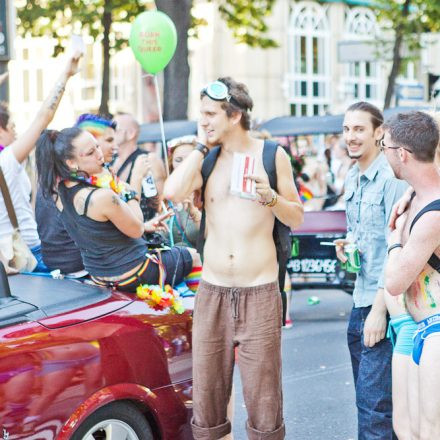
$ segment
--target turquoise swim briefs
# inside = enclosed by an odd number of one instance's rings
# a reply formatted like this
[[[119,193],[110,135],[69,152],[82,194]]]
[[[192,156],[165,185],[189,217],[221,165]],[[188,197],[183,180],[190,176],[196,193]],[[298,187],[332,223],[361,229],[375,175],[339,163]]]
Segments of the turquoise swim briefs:
[[[405,355],[410,356],[413,351],[413,341],[414,335],[417,329],[417,324],[409,314],[403,314],[398,316],[397,316],[390,319],[387,335],[390,338],[393,345],[393,352]]]

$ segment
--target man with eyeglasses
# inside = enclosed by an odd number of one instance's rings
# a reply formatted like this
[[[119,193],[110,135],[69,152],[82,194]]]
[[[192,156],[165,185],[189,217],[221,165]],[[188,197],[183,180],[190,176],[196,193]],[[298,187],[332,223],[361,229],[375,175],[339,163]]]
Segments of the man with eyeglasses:
[[[397,177],[406,181],[411,185],[414,191],[409,207],[392,224],[393,229],[388,238],[388,257],[386,268],[385,285],[390,294],[400,296],[403,292],[407,309],[417,323],[408,378],[408,398],[410,406],[411,431],[413,438],[424,439],[440,439],[440,377],[438,367],[440,361],[440,171],[435,162],[435,156],[439,143],[439,127],[431,116],[424,112],[399,113],[390,119],[384,126],[385,133],[381,145],[387,159]]]
[[[244,398],[248,414],[247,435],[250,440],[265,439],[275,440],[284,439],[285,430],[282,412],[281,367],[281,333],[282,311],[278,277],[277,253],[273,235],[275,218],[292,229],[297,227],[303,222],[303,209],[294,184],[292,170],[287,154],[280,147],[275,150],[277,188],[271,188],[263,160],[264,141],[250,137],[250,114],[253,104],[246,86],[229,78],[221,78],[200,91],[201,100],[198,145],[170,176],[165,185],[164,196],[179,203],[194,191],[203,188],[206,217],[206,237],[202,278],[196,297],[193,328],[193,415],[192,426],[195,439],[219,439],[231,432],[231,425],[226,410],[231,391],[234,362],[234,348],[236,348],[243,386]],[[237,152],[255,158],[255,171],[245,178],[256,183],[256,200],[243,198],[230,191],[230,187],[234,156]],[[219,154],[205,187],[201,166],[207,163],[215,152]]]
[[[349,157],[357,161],[346,175],[344,197],[346,204],[347,226],[347,236],[345,240],[336,240],[338,258],[343,262],[348,261],[343,247],[349,243],[355,244],[360,254],[360,270],[357,277],[353,294],[353,306],[348,325],[347,338],[351,359],[356,395],[356,403],[358,411],[358,439],[363,440],[384,440],[393,438],[391,369],[392,345],[389,339],[385,338],[388,321],[387,306],[392,315],[404,314],[404,305],[392,304],[384,293],[384,282],[383,277],[386,248],[387,223],[393,206],[405,190],[407,184],[396,179],[384,156],[377,147],[377,143],[382,137],[383,116],[380,110],[366,102],[359,102],[350,106],[345,113],[343,125],[343,136],[346,143]]]

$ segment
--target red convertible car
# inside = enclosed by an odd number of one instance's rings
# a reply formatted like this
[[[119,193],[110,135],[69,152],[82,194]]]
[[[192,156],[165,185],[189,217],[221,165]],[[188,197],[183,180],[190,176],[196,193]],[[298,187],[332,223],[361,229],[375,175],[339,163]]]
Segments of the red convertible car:
[[[192,326],[191,309],[179,315],[153,310],[144,302],[130,295],[70,280],[56,280],[39,276],[17,275],[7,277],[0,262],[0,439],[56,439],[169,440],[192,439],[189,422],[192,412],[191,333]]]

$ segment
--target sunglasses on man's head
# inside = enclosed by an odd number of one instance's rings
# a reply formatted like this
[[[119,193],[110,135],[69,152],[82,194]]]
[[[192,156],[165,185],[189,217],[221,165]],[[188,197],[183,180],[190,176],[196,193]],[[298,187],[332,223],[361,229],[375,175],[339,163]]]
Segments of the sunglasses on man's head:
[[[244,106],[239,103],[234,97],[230,95],[227,85],[220,81],[215,81],[210,83],[205,87],[201,91],[201,93],[216,101],[226,101],[231,103],[243,109],[248,110]]]

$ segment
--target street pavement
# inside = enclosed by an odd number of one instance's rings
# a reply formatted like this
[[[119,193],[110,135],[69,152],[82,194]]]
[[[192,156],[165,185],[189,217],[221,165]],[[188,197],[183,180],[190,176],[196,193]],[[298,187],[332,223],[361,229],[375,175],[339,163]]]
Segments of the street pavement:
[[[339,290],[293,291],[293,303],[291,307],[291,315],[293,319],[293,327],[282,334],[284,414],[287,440],[353,440],[357,437],[355,399],[349,354],[346,342],[346,327],[352,303],[351,296]],[[234,440],[247,440],[245,432],[246,411],[242,397],[240,378],[236,367],[234,379],[235,389],[235,415],[233,423]],[[319,296],[320,304],[308,305],[307,300],[309,296]]]

